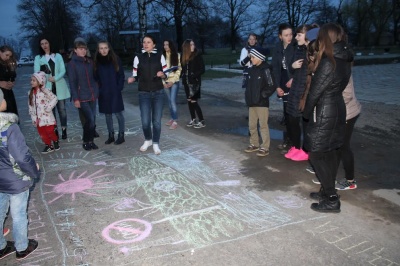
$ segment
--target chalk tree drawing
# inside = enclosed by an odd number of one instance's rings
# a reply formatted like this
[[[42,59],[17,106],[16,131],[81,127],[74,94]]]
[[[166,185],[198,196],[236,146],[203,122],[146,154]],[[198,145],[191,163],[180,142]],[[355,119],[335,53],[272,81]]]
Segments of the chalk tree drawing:
[[[229,189],[225,186],[212,186],[204,184],[222,184],[218,176],[206,164],[182,151],[176,149],[164,152],[162,158],[157,156],[137,157],[132,158],[129,163],[129,169],[137,181],[137,185],[145,191],[150,203],[156,206],[165,218],[158,221],[152,221],[153,225],[168,221],[187,243],[195,247],[203,247],[217,242],[224,241],[244,235],[242,230],[250,228],[265,229],[291,222],[291,217],[272,205],[266,202],[255,194],[241,189],[236,190],[234,196],[227,197]]]

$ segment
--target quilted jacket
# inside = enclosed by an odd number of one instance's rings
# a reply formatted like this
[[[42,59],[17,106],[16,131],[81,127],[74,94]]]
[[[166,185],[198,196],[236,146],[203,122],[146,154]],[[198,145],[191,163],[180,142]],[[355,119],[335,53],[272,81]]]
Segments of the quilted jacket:
[[[346,116],[346,109],[342,93],[349,81],[351,73],[351,62],[353,59],[353,54],[348,48],[344,42],[334,43],[334,59],[336,63],[336,68],[327,57],[323,57],[313,76],[309,93],[306,102],[303,117],[309,121],[306,131],[304,145],[306,150],[310,152],[326,152],[334,150],[342,146],[344,139]]]

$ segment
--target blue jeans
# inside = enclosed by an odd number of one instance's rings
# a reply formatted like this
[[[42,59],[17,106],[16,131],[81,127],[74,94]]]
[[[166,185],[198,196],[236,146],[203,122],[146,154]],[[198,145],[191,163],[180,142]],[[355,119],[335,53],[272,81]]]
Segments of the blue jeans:
[[[119,113],[114,113],[117,119],[119,128],[119,133],[121,133],[125,132],[125,120],[122,112],[117,112]],[[113,133],[114,131],[112,114],[105,114],[106,121],[107,127],[109,133]]]
[[[170,113],[171,115],[171,119],[173,120],[177,120],[178,118],[177,113],[177,109],[176,98],[178,93],[179,87],[179,82],[175,82],[172,87],[164,89],[168,99]]]
[[[158,144],[159,142],[161,130],[161,122],[162,112],[164,101],[164,91],[162,88],[161,90],[150,92],[139,91],[139,102],[141,114],[141,118],[143,131],[145,138],[145,140],[152,140],[154,144]],[[153,128],[154,129],[150,128],[152,123]]]
[[[3,235],[3,227],[7,212],[10,206],[10,213],[12,217],[13,222],[13,226],[12,231],[13,237],[17,251],[22,251],[26,249],[28,245],[28,224],[27,207],[29,195],[29,188],[27,190],[18,194],[14,194],[0,193],[0,249],[3,249],[6,245],[6,241]]]
[[[83,130],[83,142],[85,143],[89,142],[93,142],[94,137],[95,125],[96,105],[97,101],[90,101],[86,102],[81,102],[80,105],[81,105],[80,110],[82,114],[84,119]]]
[[[58,100],[56,107],[56,108],[53,109],[53,113],[55,118],[56,118],[56,114],[55,109],[57,108],[62,129],[67,127],[67,114],[66,109],[65,100]]]

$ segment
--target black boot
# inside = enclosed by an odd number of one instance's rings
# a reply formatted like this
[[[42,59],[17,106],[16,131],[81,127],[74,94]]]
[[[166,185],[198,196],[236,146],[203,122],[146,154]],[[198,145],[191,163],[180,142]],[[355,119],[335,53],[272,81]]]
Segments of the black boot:
[[[323,189],[321,185],[320,191],[319,189],[319,192],[311,192],[310,194],[310,198],[317,200],[321,200],[327,197],[326,194],[325,194]]]
[[[340,197],[336,194],[337,195],[330,195],[332,196],[322,198],[319,203],[312,203],[311,208],[313,210],[319,212],[328,212],[339,213],[341,204],[339,198]]]
[[[59,138],[59,134],[58,129],[56,126],[54,129],[55,134],[57,137],[58,138]]]
[[[122,143],[125,142],[124,136],[124,132],[119,132],[118,134],[118,138],[115,142],[115,143],[113,144],[118,145]]]
[[[66,128],[63,128],[62,131],[62,139],[67,139],[67,133]]]
[[[108,139],[105,141],[105,144],[110,144],[115,141],[114,134],[114,132],[110,132],[109,135]]]

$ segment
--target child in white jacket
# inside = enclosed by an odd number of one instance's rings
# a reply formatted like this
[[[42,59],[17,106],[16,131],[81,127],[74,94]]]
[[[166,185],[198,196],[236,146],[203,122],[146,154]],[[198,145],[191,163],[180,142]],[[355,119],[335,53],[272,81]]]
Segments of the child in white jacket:
[[[49,89],[45,88],[46,80],[46,75],[43,71],[33,73],[31,80],[31,86],[32,88],[29,93],[29,113],[31,116],[34,125],[37,129],[39,134],[46,146],[42,152],[44,154],[60,149],[58,138],[55,132],[56,122],[52,109],[56,106],[58,100],[57,99],[56,95],[52,93]],[[54,147],[52,144],[53,141]]]

